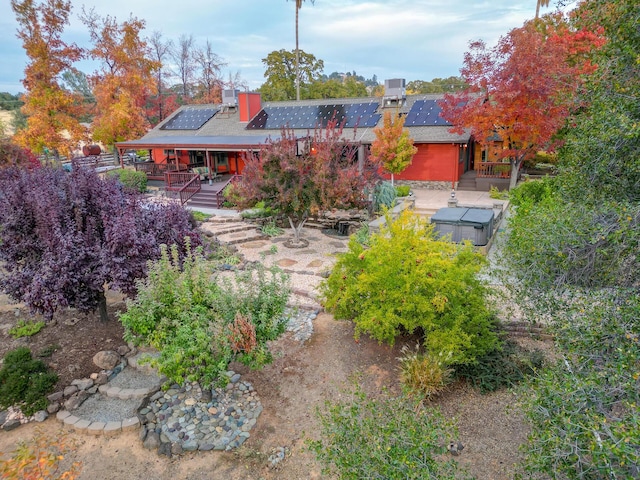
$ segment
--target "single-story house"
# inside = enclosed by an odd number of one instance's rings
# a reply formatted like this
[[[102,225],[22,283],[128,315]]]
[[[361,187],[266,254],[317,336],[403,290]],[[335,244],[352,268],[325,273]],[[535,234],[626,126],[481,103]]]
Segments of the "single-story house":
[[[485,158],[467,133],[457,134],[449,131],[451,126],[440,115],[441,109],[438,104],[443,95],[439,94],[406,95],[403,78],[385,81],[385,95],[381,98],[373,97],[272,102],[263,102],[259,93],[224,90],[222,103],[218,105],[184,105],[141,138],[115,144],[121,154],[130,149],[149,151],[151,160],[148,164],[136,165],[138,169],[146,171],[150,178],[163,179],[165,172],[202,171],[204,166],[214,176],[222,174],[241,174],[244,166],[243,157],[250,151],[258,151],[268,138],[279,139],[283,126],[292,129],[298,138],[305,138],[319,125],[323,126],[334,117],[340,122],[345,121],[344,136],[362,144],[365,155],[375,138],[374,129],[382,124],[383,115],[387,111],[401,114],[417,149],[411,165],[403,172],[394,176],[398,182],[430,188],[448,189],[462,187],[476,189],[474,164]],[[466,172],[473,179],[460,183]]]

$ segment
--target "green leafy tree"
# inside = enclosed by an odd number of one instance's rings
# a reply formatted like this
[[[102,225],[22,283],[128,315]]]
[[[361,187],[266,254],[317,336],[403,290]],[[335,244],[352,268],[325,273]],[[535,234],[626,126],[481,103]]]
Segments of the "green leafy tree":
[[[311,214],[318,214],[333,208],[343,208],[364,207],[366,203],[365,189],[374,185],[378,178],[376,165],[365,159],[357,159],[358,144],[344,139],[342,128],[337,127],[336,122],[330,122],[326,129],[316,131],[303,152],[299,152],[296,138],[292,131],[283,130],[280,139],[268,141],[258,155],[246,158],[242,181],[236,188],[239,207],[250,207],[262,201],[265,206],[281,213],[287,217],[294,234],[294,241],[299,243],[301,230]]]
[[[484,257],[473,250],[471,245],[460,245],[437,239],[432,225],[408,211],[404,211],[397,220],[392,220],[388,214],[379,234],[371,235],[369,248],[365,248],[354,238],[350,239],[348,252],[342,255],[322,288],[325,306],[336,318],[354,320],[357,336],[364,332],[381,342],[393,344],[398,336],[419,331],[424,337],[423,344],[429,353],[448,356],[451,364],[471,363],[478,356],[495,349],[499,343],[495,330],[495,318],[487,303],[488,288],[477,277],[485,261]]]
[[[365,84],[352,76],[347,76],[344,80],[340,79],[323,79],[314,81],[308,88],[308,98],[313,99],[345,98],[364,97],[368,95]]]
[[[407,93],[412,94],[450,93],[465,90],[468,86],[462,77],[452,76],[443,79],[441,78],[435,78],[431,81],[415,80],[408,82],[406,87]]]
[[[373,129],[376,137],[371,146],[371,154],[374,159],[382,164],[385,170],[391,173],[391,183],[394,184],[394,174],[398,174],[405,170],[411,163],[417,149],[414,145],[408,130],[404,128],[404,117],[397,115],[393,118],[390,112],[385,112],[383,119],[383,126]]]
[[[8,92],[0,92],[0,109],[5,110],[12,111],[20,109],[24,104],[19,94],[14,95]]]
[[[640,143],[640,114],[637,107],[640,90],[637,68],[640,34],[637,28],[637,2],[630,0],[616,2],[594,0],[580,4],[574,16],[577,27],[593,31],[603,29],[606,42],[592,60],[600,67],[589,76],[577,100],[585,106],[569,119],[571,127],[563,131],[566,141],[558,156],[559,174],[551,185],[529,187],[517,196],[518,205],[512,217],[502,262],[513,297],[532,320],[545,320],[555,337],[559,360],[553,367],[540,373],[522,397],[532,425],[525,465],[530,474],[569,479],[636,478],[639,472],[640,418],[638,407],[639,310],[638,278],[640,242],[639,171],[636,159]]]
[[[269,53],[262,61],[266,68],[264,76],[267,80],[260,88],[259,90],[266,101],[273,101],[294,100],[296,96],[296,53],[282,49]],[[301,87],[305,92],[309,85],[321,77],[324,66],[324,62],[318,59],[313,55],[300,50],[298,53],[299,57],[299,82]],[[302,97],[307,98],[306,94]]]
[[[92,111],[95,105],[95,98],[92,91],[86,74],[78,70],[66,70],[61,74],[62,86],[64,89],[69,91],[79,99],[80,120],[84,122],[90,123],[93,117],[93,113]]]

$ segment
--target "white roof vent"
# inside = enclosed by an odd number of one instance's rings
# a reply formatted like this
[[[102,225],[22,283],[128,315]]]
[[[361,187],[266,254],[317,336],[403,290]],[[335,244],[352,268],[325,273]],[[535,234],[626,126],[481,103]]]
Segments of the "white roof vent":
[[[385,92],[383,98],[383,107],[392,106],[399,106],[403,105],[406,99],[405,79],[386,79],[385,82]]]
[[[239,90],[235,89],[224,89],[222,92],[222,105],[223,109],[237,108],[238,102],[238,96]]]

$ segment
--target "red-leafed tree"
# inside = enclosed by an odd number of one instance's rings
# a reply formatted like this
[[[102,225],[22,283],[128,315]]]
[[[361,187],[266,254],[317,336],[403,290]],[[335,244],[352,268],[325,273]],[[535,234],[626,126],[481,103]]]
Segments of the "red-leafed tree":
[[[268,142],[256,156],[248,156],[245,160],[242,182],[235,187],[241,207],[250,207],[261,201],[267,206],[287,216],[294,233],[294,243],[300,243],[300,231],[311,214],[318,214],[334,208],[343,209],[365,206],[366,200],[365,190],[371,188],[379,180],[378,165],[371,159],[358,158],[359,144],[345,139],[342,128],[338,127],[335,122],[330,122],[326,128],[316,130],[312,138],[309,138],[303,151],[298,151],[298,141],[292,131],[283,130],[280,139]]]
[[[580,107],[576,93],[583,84],[583,76],[597,68],[589,61],[589,54],[605,42],[598,33],[572,29],[560,12],[525,23],[523,27],[512,30],[490,49],[481,41],[472,42],[465,56],[461,75],[470,88],[462,92],[445,96],[441,104],[443,117],[453,125],[452,131],[459,133],[469,128],[475,140],[486,146],[497,136],[504,142],[505,148],[500,153],[500,158],[508,158],[511,166],[510,189],[516,184],[519,171],[523,161],[534,156],[540,150],[553,151],[558,145],[556,134],[563,126],[570,113]]]
[[[102,321],[107,319],[105,286],[130,295],[136,294],[136,280],[146,276],[148,261],[160,257],[160,244],[179,244],[184,255],[184,236],[191,236],[193,245],[199,244],[200,237],[191,225],[189,213],[179,205],[143,204],[141,195],[125,189],[114,179],[102,180],[95,171],[74,165],[73,172],[67,173],[62,169],[45,167],[36,169],[10,168],[0,169],[0,226],[0,260],[4,266],[0,272],[0,290],[50,319],[58,308],[73,307],[85,312],[99,310]]]
[[[390,112],[385,112],[383,119],[383,126],[373,130],[376,137],[371,146],[371,154],[375,161],[382,163],[384,169],[391,174],[391,183],[394,184],[394,175],[402,172],[410,165],[417,150],[411,137],[408,130],[404,128],[404,117],[397,115],[393,118]]]
[[[23,81],[26,91],[22,98],[25,103],[21,110],[27,115],[27,126],[15,136],[16,142],[36,153],[40,153],[51,150],[56,158],[62,153],[68,155],[86,135],[85,129],[81,126],[79,118],[82,113],[83,98],[64,89],[60,84],[62,74],[68,70],[73,70],[73,64],[82,58],[83,50],[74,44],[66,43],[62,38],[64,28],[68,23],[72,2],[60,0],[47,0],[37,3],[32,0],[11,0],[11,6],[16,15],[19,27],[17,35],[21,40],[29,61],[25,69],[25,77]]]
[[[20,146],[5,138],[0,138],[0,168],[15,167],[22,167],[30,169],[39,168],[41,165],[38,159],[31,151]]]
[[[154,74],[160,67],[160,63],[152,59],[152,53],[144,39],[140,36],[145,26],[145,22],[134,17],[120,24],[114,17],[108,16],[101,18],[93,10],[87,11],[83,10],[82,21],[88,28],[93,46],[89,53],[93,59],[102,63],[100,69],[90,77],[96,100],[96,114],[93,124],[93,139],[110,146],[117,142],[144,135],[150,127],[146,117],[144,108],[147,97],[156,94]]]

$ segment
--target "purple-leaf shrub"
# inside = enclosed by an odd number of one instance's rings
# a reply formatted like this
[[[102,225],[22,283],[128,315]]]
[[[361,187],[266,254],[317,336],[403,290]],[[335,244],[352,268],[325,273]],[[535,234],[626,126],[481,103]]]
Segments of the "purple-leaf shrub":
[[[185,235],[191,237],[192,246],[200,244],[200,237],[191,223],[189,212],[177,205],[151,205],[144,202],[141,195],[124,189],[113,179],[102,179],[92,170],[75,165],[71,173],[48,167],[29,171],[25,169],[9,168],[0,170],[0,201],[4,207],[0,211],[0,261],[4,262],[0,275],[0,289],[17,301],[24,302],[34,311],[44,314],[50,320],[58,307],[72,307],[84,312],[91,312],[100,307],[101,317],[106,320],[105,286],[130,295],[136,294],[136,280],[146,275],[148,261],[160,257],[160,244],[177,244],[183,252]]]

